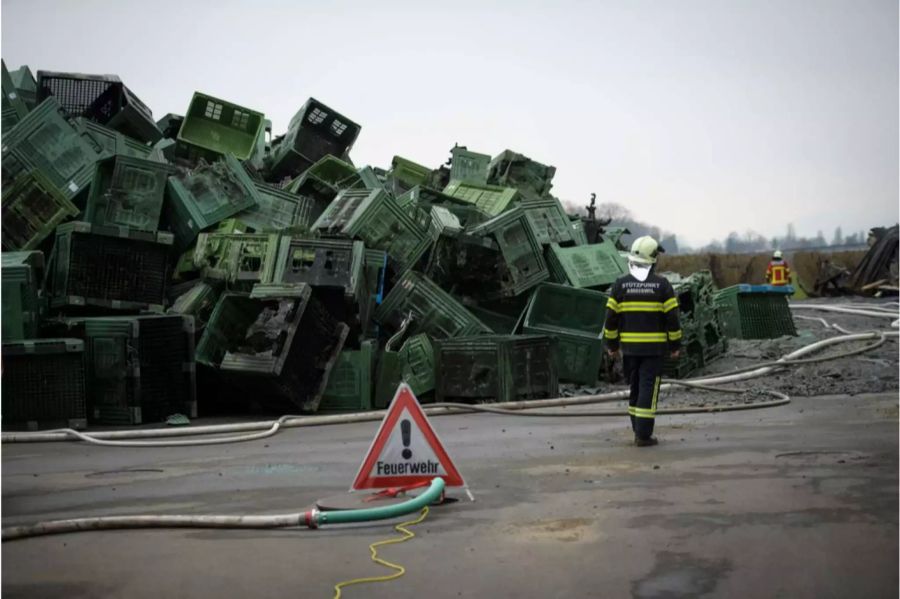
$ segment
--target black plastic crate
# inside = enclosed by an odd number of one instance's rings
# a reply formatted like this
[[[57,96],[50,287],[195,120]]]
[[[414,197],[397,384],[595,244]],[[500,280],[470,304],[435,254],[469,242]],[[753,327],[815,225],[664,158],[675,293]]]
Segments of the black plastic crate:
[[[82,331],[87,348],[87,385],[90,396],[89,415],[92,421],[104,424],[137,424],[160,421],[177,412],[195,418],[197,413],[194,355],[194,321],[192,316],[172,315],[144,315],[136,316],[87,318],[75,328]]]
[[[51,277],[52,285],[50,307],[98,306],[112,309],[162,311],[169,268],[169,254],[173,236],[168,233],[152,233],[109,227],[100,227],[81,222],[74,222],[59,226],[52,256],[53,270]]]
[[[2,344],[3,373],[2,378],[2,423],[4,429],[34,429],[64,426],[83,429],[86,425],[86,408],[84,354],[84,342],[78,339],[60,338],[6,342]]]
[[[51,95],[55,98],[70,117],[83,116],[122,132],[136,139],[147,142],[155,142],[163,136],[153,119],[150,109],[132,92],[124,84],[118,76],[37,71],[37,97],[39,102]]]

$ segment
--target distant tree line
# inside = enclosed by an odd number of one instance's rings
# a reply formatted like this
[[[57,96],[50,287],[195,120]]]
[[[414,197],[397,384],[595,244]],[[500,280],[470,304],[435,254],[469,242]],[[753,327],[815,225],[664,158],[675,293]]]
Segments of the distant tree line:
[[[626,227],[632,234],[622,239],[627,243],[639,236],[650,235],[659,240],[668,254],[689,253],[752,253],[770,251],[777,249],[786,251],[827,247],[848,247],[864,245],[867,239],[867,232],[859,231],[845,236],[840,226],[836,228],[829,241],[820,229],[815,237],[798,237],[793,223],[788,223],[785,235],[769,238],[751,230],[744,233],[732,232],[722,240],[715,240],[699,249],[679,245],[676,234],[663,230],[656,226],[636,220],[628,208],[614,201],[598,204],[596,214],[597,219],[610,219],[610,227]],[[567,209],[585,215],[587,209],[568,204]]]

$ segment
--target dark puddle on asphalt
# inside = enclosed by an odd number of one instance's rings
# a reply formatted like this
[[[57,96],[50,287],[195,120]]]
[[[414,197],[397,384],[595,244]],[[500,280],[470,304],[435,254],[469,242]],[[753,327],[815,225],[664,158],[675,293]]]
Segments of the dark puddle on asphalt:
[[[679,597],[697,597],[713,591],[719,580],[731,571],[732,565],[729,559],[706,559],[697,557],[687,553],[661,552],[656,555],[656,563],[653,570],[648,575],[632,584],[632,596],[639,599],[659,599]]]

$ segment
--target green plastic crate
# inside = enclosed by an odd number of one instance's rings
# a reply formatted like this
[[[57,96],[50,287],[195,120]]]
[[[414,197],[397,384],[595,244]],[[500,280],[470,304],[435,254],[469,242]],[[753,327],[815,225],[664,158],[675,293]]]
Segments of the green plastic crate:
[[[279,250],[279,236],[275,234],[245,234],[201,233],[198,237],[193,256],[194,268],[199,270],[204,279],[227,282],[232,287],[249,289],[253,284],[272,281]]]
[[[19,176],[15,182],[2,192],[2,220],[2,247],[4,251],[27,250],[34,249],[45,239],[50,236],[58,225],[68,218],[78,214],[78,208],[62,194],[57,189],[39,170],[33,170]]]
[[[499,215],[506,210],[517,196],[517,190],[513,188],[496,186],[484,184],[481,185],[459,181],[451,181],[443,191],[446,194],[474,205],[482,211],[491,216]]]
[[[571,221],[559,201],[554,198],[521,202],[520,206],[531,224],[539,242],[543,245],[554,243],[565,245],[579,245],[576,230],[580,226]]]
[[[168,259],[172,243],[172,234],[159,232],[155,233],[130,230],[118,227],[101,227],[82,222],[70,222],[57,227],[53,252],[48,262],[52,266],[49,274],[51,285],[50,308],[58,308],[92,306],[118,310],[139,310],[162,312],[169,275]]]
[[[457,146],[451,150],[451,159],[450,182],[468,183],[479,185],[483,185],[487,183],[489,166],[491,161],[491,156],[467,150],[465,147]]]
[[[375,407],[381,409],[387,407],[392,400],[400,383],[407,382],[414,394],[421,401],[431,394],[435,386],[435,376],[434,347],[429,337],[425,334],[418,334],[411,337],[405,341],[399,351],[385,350],[382,354],[379,363],[375,401]]]
[[[237,105],[196,91],[192,99],[177,136],[179,144],[178,154],[190,159],[214,160],[222,155],[233,155],[240,160],[248,160],[256,150],[258,137],[264,128],[264,115],[260,112]]]
[[[256,186],[239,162],[231,155],[227,155],[224,160],[200,167],[192,171],[178,173],[168,178],[168,212],[169,222],[175,237],[175,244],[178,249],[187,248],[196,238],[200,231],[216,225],[221,221],[259,204],[261,200]]]
[[[404,318],[412,312],[413,317],[408,334],[426,333],[431,337],[436,339],[490,333],[490,329],[461,304],[424,275],[408,270],[401,277],[375,312],[375,321],[393,330],[398,330]]]
[[[24,117],[12,130],[4,132],[2,152],[3,188],[7,187],[19,173],[37,170],[55,190],[67,200],[72,200],[89,186],[94,174],[94,165],[99,156],[101,149],[91,137],[80,134],[66,118],[64,112],[54,98],[48,98]]]
[[[122,133],[85,118],[74,118],[73,122],[76,129],[82,136],[90,140],[93,146],[98,148],[98,160],[105,160],[117,156],[123,156],[153,160],[157,162],[162,162],[159,153],[154,154],[154,148],[129,137]]]
[[[290,120],[287,133],[280,139],[274,142],[270,156],[269,169],[272,177],[277,178],[299,174],[326,156],[343,157],[349,152],[359,133],[360,126],[311,97]]]
[[[255,206],[236,214],[235,218],[246,227],[246,232],[260,233],[265,232],[275,232],[296,227],[308,227],[312,222],[312,216],[315,210],[315,204],[312,199],[294,194],[261,182],[253,181],[258,193],[258,202]]]
[[[345,190],[340,192],[338,196],[318,218],[311,228],[324,236],[339,236],[363,240],[368,248],[385,250],[398,265],[401,270],[412,266],[428,248],[432,241],[427,230],[400,208],[395,199],[382,189],[374,190]]]
[[[490,335],[474,337],[463,337],[437,341],[435,355],[436,401],[490,401],[503,402],[557,397],[559,380],[555,358],[557,339],[544,335]]]
[[[168,176],[175,170],[168,165],[143,159],[124,156],[117,156],[112,159],[98,162],[87,205],[85,216],[86,221],[96,225],[120,226],[143,231],[156,231],[159,226]]]
[[[173,286],[168,290],[169,296],[172,300],[170,305],[166,312],[172,314],[179,314],[194,317],[196,328],[202,329],[208,320],[221,292],[221,286],[214,282],[198,281],[192,281],[182,285],[187,285],[180,293],[172,293]]]
[[[558,340],[556,353],[560,381],[592,385],[597,381],[603,353],[603,342],[601,335],[605,320],[608,296],[599,292],[552,284],[543,284],[535,290],[525,310],[523,321],[523,332],[531,334],[543,334],[555,336]]]
[[[135,316],[83,318],[86,360],[89,420],[103,424],[129,425],[163,421],[172,414],[179,413],[192,418],[197,416],[196,386],[194,356],[194,320],[192,316],[172,315],[143,315]]]
[[[605,321],[608,295],[597,291],[573,288],[568,286],[553,284],[543,284],[536,288],[526,308],[524,326],[529,327],[540,327],[546,330],[554,330],[562,332],[575,332],[597,338],[601,335]]]
[[[2,347],[3,374],[2,379],[2,420],[4,429],[23,428],[29,429],[65,427],[80,429],[86,428],[86,405],[84,351],[83,340],[66,338],[50,338],[3,342]]]
[[[719,291],[714,298],[715,305],[719,309],[726,337],[744,339],[766,339],[797,334],[787,297],[784,292],[767,290],[767,286],[736,285]]]
[[[565,276],[557,282],[566,283],[577,288],[595,288],[609,286],[617,279],[628,272],[626,259],[622,258],[615,246],[610,241],[603,241],[603,243],[571,247],[561,247],[555,243],[551,243],[547,253],[547,261],[553,265],[553,269],[557,276]]]
[[[9,72],[11,79],[20,97],[23,101],[28,111],[32,110],[38,105],[37,96],[37,85],[35,77],[27,65],[24,65],[16,69]]]
[[[44,272],[44,257],[40,251],[28,251],[24,252],[3,252],[0,273],[2,277],[2,341],[30,339],[38,336],[38,328],[42,312],[42,287]]]
[[[394,156],[392,160],[391,169],[389,173],[389,177],[391,182],[391,190],[394,195],[398,196],[415,187],[421,185],[426,185],[431,176],[431,169],[399,156]]]
[[[359,350],[343,350],[330,374],[327,386],[319,407],[319,412],[349,412],[372,410],[375,348],[375,341],[364,341],[361,345]]]
[[[416,206],[421,211],[428,213],[433,207],[438,206],[446,209],[459,219],[460,223],[464,226],[474,226],[490,219],[491,215],[472,204],[468,202],[429,188],[417,185],[397,198],[398,204],[410,214]]]
[[[552,180],[556,171],[555,167],[541,164],[521,154],[506,150],[493,159],[490,164],[489,173],[489,182],[493,184],[516,188],[524,199],[529,200],[546,199],[552,187]]]
[[[496,276],[501,296],[516,296],[548,279],[549,273],[540,244],[530,222],[522,209],[516,208],[468,230],[465,240],[475,240],[475,244],[484,245],[488,240],[491,248],[496,248],[502,256],[502,262]]]
[[[4,62],[0,60],[0,70],[2,70],[2,127],[4,131],[8,131],[27,115],[28,109],[15,86]]]

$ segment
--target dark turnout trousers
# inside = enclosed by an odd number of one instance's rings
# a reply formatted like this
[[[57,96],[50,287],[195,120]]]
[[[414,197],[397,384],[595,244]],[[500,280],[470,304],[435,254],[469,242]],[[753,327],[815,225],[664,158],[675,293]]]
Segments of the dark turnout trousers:
[[[651,437],[653,432],[661,377],[664,363],[664,357],[660,355],[623,355],[623,370],[630,387],[629,406],[628,410],[635,436],[640,439],[647,439]]]

